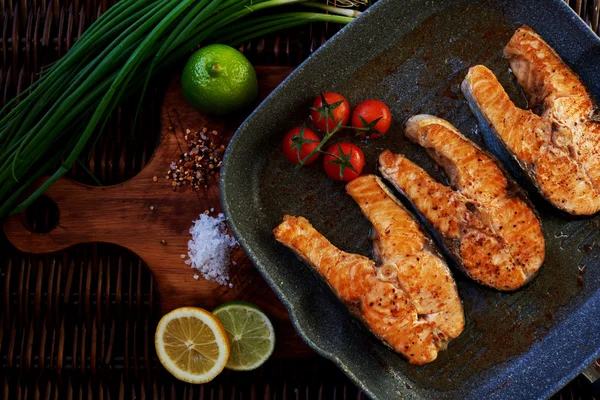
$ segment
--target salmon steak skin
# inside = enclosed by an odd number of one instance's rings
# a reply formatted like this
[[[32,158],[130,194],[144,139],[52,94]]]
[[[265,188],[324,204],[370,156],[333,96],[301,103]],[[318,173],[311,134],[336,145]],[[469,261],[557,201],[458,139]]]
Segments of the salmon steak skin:
[[[435,251],[430,240],[421,230],[410,214],[396,201],[390,198],[372,175],[353,179],[348,191],[361,191],[359,203],[366,208],[374,224],[376,251],[383,264],[378,264],[365,256],[344,252],[333,245],[303,217],[284,216],[283,221],[274,231],[275,238],[306,262],[325,280],[336,295],[359,320],[376,336],[395,351],[401,354],[412,364],[421,365],[434,361],[440,351],[445,350],[449,341],[459,335],[464,330],[464,314],[454,280],[445,262]]]
[[[553,206],[569,214],[580,216],[592,215],[600,210],[600,123],[595,116],[596,107],[591,96],[577,75],[564,63],[556,52],[531,28],[524,26],[517,30],[504,50],[504,56],[508,59],[511,69],[527,96],[530,107],[537,112],[520,109],[512,102],[492,71],[481,65],[471,67],[461,86],[462,90],[485,133],[487,142],[499,141],[502,147],[525,174],[543,198],[547,199]]]
[[[522,190],[507,175],[496,160],[463,135],[450,123],[434,116],[422,114],[409,118],[405,125],[405,135],[412,141],[425,148],[428,153],[444,171],[451,183],[450,187],[434,180],[427,172],[404,156],[386,151],[381,154],[379,160],[379,171],[400,192],[406,197],[430,227],[441,245],[465,274],[479,283],[503,291],[512,291],[520,288],[531,280],[542,266],[545,256],[545,242],[539,219]]]

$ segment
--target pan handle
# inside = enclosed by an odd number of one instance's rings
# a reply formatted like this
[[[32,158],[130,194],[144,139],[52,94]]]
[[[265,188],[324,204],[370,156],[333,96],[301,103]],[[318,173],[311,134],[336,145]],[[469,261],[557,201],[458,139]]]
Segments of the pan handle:
[[[589,388],[592,395],[596,397],[600,397],[600,359],[594,362],[587,367],[581,374],[588,380],[589,384]]]

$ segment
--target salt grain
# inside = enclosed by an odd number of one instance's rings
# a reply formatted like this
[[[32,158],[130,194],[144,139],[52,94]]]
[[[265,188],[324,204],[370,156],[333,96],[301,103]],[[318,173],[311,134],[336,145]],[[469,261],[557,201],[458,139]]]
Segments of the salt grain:
[[[231,259],[231,251],[238,243],[229,235],[226,228],[224,215],[220,214],[215,218],[203,213],[194,223],[190,230],[193,239],[188,241],[188,257],[185,261],[186,264],[199,271],[202,276],[207,280],[216,282],[222,285],[227,285],[229,278],[229,266]]]
[[[196,280],[200,279],[199,278],[199,275],[198,274],[194,274],[193,278]]]

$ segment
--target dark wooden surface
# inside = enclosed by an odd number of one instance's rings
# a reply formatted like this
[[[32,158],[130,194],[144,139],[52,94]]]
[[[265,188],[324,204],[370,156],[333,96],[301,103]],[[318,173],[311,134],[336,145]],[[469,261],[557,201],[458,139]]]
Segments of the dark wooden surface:
[[[232,288],[208,281],[200,277],[197,281],[193,277],[196,272],[183,262],[181,254],[187,255],[187,242],[192,236],[188,233],[193,221],[206,210],[214,210],[209,214],[216,215],[221,212],[218,180],[213,178],[205,189],[193,190],[185,186],[172,190],[172,181],[164,178],[171,162],[177,161],[182,153],[187,151],[186,132],[196,131],[205,127],[216,132],[225,145],[246,113],[222,118],[208,116],[198,112],[187,103],[181,93],[180,78],[175,76],[166,90],[160,114],[161,128],[158,145],[148,164],[133,178],[117,185],[103,187],[86,185],[67,178],[60,179],[44,195],[58,206],[58,219],[55,226],[47,233],[35,233],[29,226],[25,213],[8,218],[4,225],[5,234],[14,246],[23,252],[40,254],[57,252],[81,243],[103,242],[116,244],[130,250],[139,256],[149,268],[158,290],[162,312],[166,313],[178,307],[194,305],[210,310],[223,303],[234,300],[245,300],[259,305],[273,319],[277,332],[278,341],[276,356],[294,358],[315,355],[299,337],[292,326],[285,308],[240,248],[233,252],[234,265],[230,266]],[[259,85],[258,102],[264,98],[293,70],[288,67],[261,67],[256,68]]]
[[[194,386],[177,381],[162,369],[156,359],[152,338],[162,307],[152,274],[141,258],[123,247],[98,242],[75,245],[57,253],[38,255],[18,251],[0,232],[0,399],[256,399],[360,399],[365,398],[333,363],[318,357],[292,359],[273,358],[257,371],[243,373],[225,372],[209,384]],[[62,56],[90,24],[116,0],[1,0],[0,5],[0,104],[4,104],[34,81],[40,68]],[[147,95],[134,130],[134,107],[126,103],[115,112],[92,152],[81,162],[105,185],[120,184],[137,175],[147,164],[156,147],[160,130],[159,114],[166,82],[158,81],[155,89]],[[254,65],[277,65],[295,67],[337,31],[337,26],[320,24],[286,31],[246,43],[240,48]],[[596,0],[568,0],[569,5],[598,33],[600,11]],[[32,207],[26,218],[33,231],[44,231],[57,216],[42,206]],[[555,399],[594,399],[578,377],[556,395]],[[76,163],[68,175],[77,182],[94,184],[89,174]],[[130,132],[144,132],[136,136]]]

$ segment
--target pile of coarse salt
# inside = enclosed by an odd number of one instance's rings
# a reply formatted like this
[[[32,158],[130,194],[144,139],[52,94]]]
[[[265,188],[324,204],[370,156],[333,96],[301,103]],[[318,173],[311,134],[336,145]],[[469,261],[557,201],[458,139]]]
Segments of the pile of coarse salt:
[[[195,221],[189,231],[193,238],[188,241],[188,259],[184,262],[193,268],[198,270],[205,279],[216,282],[222,285],[234,286],[230,283],[228,285],[229,275],[229,266],[231,259],[231,251],[237,244],[236,240],[228,234],[224,216],[221,212],[216,218],[211,216],[207,212],[200,215],[199,219]],[[196,274],[193,278],[197,279],[200,277]],[[182,259],[186,256],[182,254]]]

